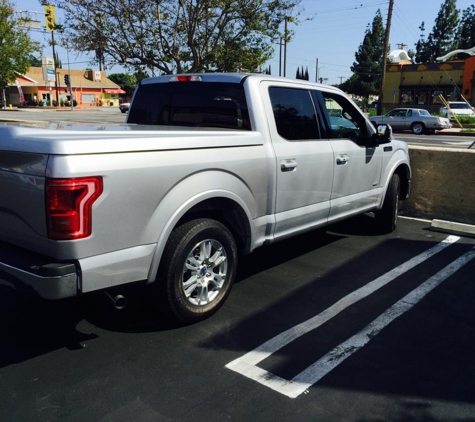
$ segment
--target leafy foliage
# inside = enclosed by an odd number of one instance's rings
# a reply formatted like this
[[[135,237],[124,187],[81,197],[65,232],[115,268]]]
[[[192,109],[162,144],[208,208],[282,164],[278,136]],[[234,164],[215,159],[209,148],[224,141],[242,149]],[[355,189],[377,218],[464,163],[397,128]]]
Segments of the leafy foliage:
[[[373,20],[371,25],[368,24],[363,41],[355,55],[355,61],[351,68],[353,75],[342,84],[339,85],[340,88],[357,95],[366,96],[378,93],[381,76],[381,69],[384,51],[385,28],[383,24],[383,20],[380,9],[378,10]]]
[[[308,66],[304,72],[304,69],[302,65],[302,68],[297,68],[296,75],[296,79],[306,80],[308,81],[309,79]]]
[[[122,73],[117,73],[115,74],[111,74],[107,77],[118,85],[125,91],[127,96],[132,96],[134,92],[135,88],[137,84],[137,77]]]
[[[26,29],[23,29],[18,25],[19,19],[15,17],[13,4],[6,0],[0,0],[0,89],[6,88],[10,84],[14,82],[18,73],[26,73],[30,66],[30,55],[39,50],[39,44],[31,40]]]
[[[475,5],[471,5],[470,7],[466,9],[462,12],[462,16],[459,27],[458,35],[459,43],[458,48],[463,49],[467,49],[471,48],[475,46]]]
[[[68,37],[74,49],[81,52],[96,52],[96,61],[121,65],[134,70],[140,68],[166,74],[192,72],[254,70],[272,56],[272,40],[282,36],[281,23],[292,14],[300,0],[94,0],[51,0],[51,3],[65,11]]]
[[[42,65],[41,59],[39,58],[38,58],[32,54],[29,54],[28,57],[28,59],[30,67],[41,67]]]
[[[457,48],[458,44],[457,30],[459,23],[459,15],[460,11],[456,8],[456,0],[445,0],[442,4],[436,19],[432,31],[428,36],[426,40],[424,36],[425,26],[423,21],[420,28],[421,32],[421,38],[416,44],[416,50],[415,61],[419,63],[428,63],[435,62],[437,57],[440,57]]]

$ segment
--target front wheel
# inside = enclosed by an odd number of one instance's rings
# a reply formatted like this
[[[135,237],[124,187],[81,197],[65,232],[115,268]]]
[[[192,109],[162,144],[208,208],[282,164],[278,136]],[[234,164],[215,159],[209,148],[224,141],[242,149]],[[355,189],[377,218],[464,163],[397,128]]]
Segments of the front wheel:
[[[415,122],[417,123],[413,123],[411,127],[412,133],[418,135],[423,134],[425,131],[425,125],[419,122]]]
[[[237,248],[235,240],[228,228],[216,220],[202,218],[190,221],[174,229],[165,248],[156,282],[159,293],[165,296],[168,308],[176,318],[186,323],[193,323],[206,319],[217,311],[223,304],[229,294],[236,275],[237,259]]]
[[[400,180],[399,175],[393,174],[388,187],[382,208],[378,211],[375,214],[376,221],[378,229],[383,233],[391,233],[397,228],[398,211],[400,187]]]

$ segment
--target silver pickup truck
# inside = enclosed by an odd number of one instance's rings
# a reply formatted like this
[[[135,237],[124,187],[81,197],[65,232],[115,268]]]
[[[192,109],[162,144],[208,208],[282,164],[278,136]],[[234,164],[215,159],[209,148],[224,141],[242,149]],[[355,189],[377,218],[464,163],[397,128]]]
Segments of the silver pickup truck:
[[[136,89],[125,124],[121,126],[33,127],[6,125],[0,127],[0,281],[53,300],[101,290],[109,290],[132,283],[149,285],[156,303],[167,308],[174,317],[186,322],[199,321],[213,314],[225,301],[235,278],[239,253],[251,253],[255,248],[362,213],[374,212],[375,227],[384,232],[396,229],[399,200],[409,197],[411,173],[406,143],[392,139],[391,127],[382,125],[376,129],[344,93],[334,87],[261,75],[229,74],[201,74],[157,77],[144,80]]]

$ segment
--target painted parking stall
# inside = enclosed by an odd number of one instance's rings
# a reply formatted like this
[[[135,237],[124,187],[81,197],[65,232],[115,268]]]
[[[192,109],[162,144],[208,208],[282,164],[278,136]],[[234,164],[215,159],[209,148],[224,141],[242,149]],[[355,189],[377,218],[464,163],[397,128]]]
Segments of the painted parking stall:
[[[430,249],[409,260],[357,290],[349,294],[316,316],[278,335],[246,354],[227,364],[226,367],[271,389],[291,398],[295,398],[308,391],[308,388],[317,382],[341,363],[367,344],[389,324],[414,306],[429,293],[465,265],[475,258],[475,247],[470,250],[418,286],[375,319],[362,330],[330,351],[323,357],[291,379],[284,379],[258,366],[258,364],[276,352],[305,334],[321,326],[350,306],[367,297],[410,270],[457,242],[460,238],[456,236],[448,236],[447,238]]]

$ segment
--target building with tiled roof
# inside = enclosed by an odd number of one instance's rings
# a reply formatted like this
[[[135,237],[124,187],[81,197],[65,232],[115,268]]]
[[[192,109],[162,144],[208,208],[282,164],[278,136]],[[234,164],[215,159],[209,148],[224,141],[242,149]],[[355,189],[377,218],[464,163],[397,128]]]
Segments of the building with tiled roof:
[[[27,73],[23,75],[18,75],[15,83],[10,85],[7,94],[7,103],[14,106],[29,105],[53,105],[65,103],[70,100],[70,93],[65,82],[65,76],[69,75],[72,95],[78,106],[100,106],[119,105],[119,95],[126,93],[116,84],[109,79],[104,71],[56,69],[56,76],[44,74],[44,69],[40,67],[31,67]],[[47,81],[52,78],[57,80]]]

